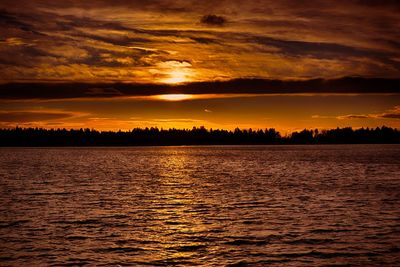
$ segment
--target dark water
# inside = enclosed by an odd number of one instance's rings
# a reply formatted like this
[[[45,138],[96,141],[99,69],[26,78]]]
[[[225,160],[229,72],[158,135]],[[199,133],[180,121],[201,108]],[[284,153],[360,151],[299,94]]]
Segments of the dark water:
[[[380,266],[400,266],[400,146],[388,145],[347,145],[343,146],[274,146],[252,147],[180,147],[110,148],[0,149],[0,266],[141,266],[145,265],[166,266]]]

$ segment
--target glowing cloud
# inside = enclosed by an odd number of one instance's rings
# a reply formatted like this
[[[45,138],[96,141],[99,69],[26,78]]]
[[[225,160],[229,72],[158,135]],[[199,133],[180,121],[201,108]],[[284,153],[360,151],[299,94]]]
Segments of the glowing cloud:
[[[162,95],[156,96],[157,99],[169,101],[178,101],[187,100],[192,98],[192,95],[184,94],[165,94],[167,95]]]
[[[181,83],[189,81],[187,79],[187,75],[185,72],[185,71],[178,69],[175,70],[173,70],[169,73],[168,74],[169,77],[165,79],[162,80],[164,83],[173,84]]]

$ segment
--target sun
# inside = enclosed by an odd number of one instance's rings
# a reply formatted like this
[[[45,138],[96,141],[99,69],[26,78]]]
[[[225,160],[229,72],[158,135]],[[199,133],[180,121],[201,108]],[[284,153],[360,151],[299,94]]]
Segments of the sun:
[[[188,77],[187,79],[188,74],[186,70],[182,69],[174,69],[168,73],[168,77],[162,81],[169,84],[176,84],[186,82],[188,81]]]

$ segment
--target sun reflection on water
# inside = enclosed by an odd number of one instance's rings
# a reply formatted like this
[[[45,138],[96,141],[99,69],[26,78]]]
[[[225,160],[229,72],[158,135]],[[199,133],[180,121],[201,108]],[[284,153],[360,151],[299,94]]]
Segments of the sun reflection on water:
[[[194,211],[197,204],[203,201],[196,193],[195,177],[192,176],[190,172],[186,171],[189,165],[193,163],[184,151],[171,148],[165,148],[165,157],[160,158],[159,167],[159,188],[162,189],[157,195],[162,206],[157,212],[157,220],[163,222],[163,229],[164,235],[160,236],[165,251],[169,252],[165,256],[172,260],[177,259],[196,257],[201,249],[207,245],[203,242],[193,240],[189,237],[198,233],[207,231],[207,226],[203,223],[207,220]]]

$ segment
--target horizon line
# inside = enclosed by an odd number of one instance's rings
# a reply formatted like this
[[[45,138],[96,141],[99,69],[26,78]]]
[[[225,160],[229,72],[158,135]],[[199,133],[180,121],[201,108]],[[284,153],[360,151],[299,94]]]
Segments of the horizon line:
[[[9,130],[32,130],[55,131],[88,131],[86,130],[102,133],[116,133],[120,132],[127,133],[131,132],[135,130],[148,130],[169,131],[173,130],[178,131],[206,130],[207,132],[214,131],[221,131],[234,132],[235,130],[256,132],[261,130],[264,131],[269,130],[273,130],[280,134],[279,129],[274,127],[254,128],[251,127],[247,128],[242,128],[238,126],[232,129],[222,128],[216,128],[201,126],[192,126],[192,128],[178,128],[172,127],[166,128],[154,126],[146,127],[133,127],[129,129],[125,130],[121,129],[115,130],[101,130],[94,128],[85,127],[75,128],[57,128],[35,127],[22,127],[17,125],[12,127],[0,127],[0,131]],[[361,130],[359,129],[369,130],[373,130],[385,128],[400,131],[400,127],[394,127],[383,125],[380,126],[372,127],[365,126],[357,127],[348,126],[342,127],[321,128],[317,127],[313,128],[300,128],[291,132],[291,133],[295,133],[299,131],[316,131],[314,130],[321,131],[340,130],[344,129]]]

